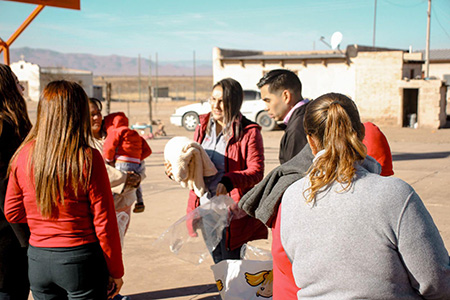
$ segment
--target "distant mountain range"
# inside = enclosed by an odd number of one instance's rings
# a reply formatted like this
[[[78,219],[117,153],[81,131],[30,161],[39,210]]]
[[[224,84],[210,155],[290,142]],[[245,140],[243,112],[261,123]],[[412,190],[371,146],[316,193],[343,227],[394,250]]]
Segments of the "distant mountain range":
[[[40,65],[42,67],[63,67],[91,71],[97,76],[102,75],[113,75],[138,76],[138,57],[128,57],[115,55],[105,56],[76,53],[62,53],[46,49],[36,49],[25,47],[22,48],[15,48],[11,49],[11,63],[19,60],[23,57],[25,61]],[[158,76],[193,76],[193,61],[162,61],[158,63]],[[204,61],[196,61],[196,76],[212,76],[212,61]],[[145,58],[141,57],[141,75],[148,75],[149,69],[149,60]],[[156,70],[155,61],[152,61],[152,74],[155,75]]]

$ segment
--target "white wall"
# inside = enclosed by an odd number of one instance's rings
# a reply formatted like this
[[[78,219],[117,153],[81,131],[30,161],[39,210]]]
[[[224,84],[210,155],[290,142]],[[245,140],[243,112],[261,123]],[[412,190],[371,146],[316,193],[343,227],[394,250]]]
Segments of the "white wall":
[[[40,91],[40,69],[39,65],[26,62],[22,60],[18,62],[12,63],[10,66],[12,70],[16,75],[20,81],[24,82],[28,82],[28,100],[39,101]]]
[[[213,80],[216,82],[224,78],[229,77],[233,78],[240,82],[244,89],[258,89],[256,85],[264,74],[274,69],[285,68],[297,73],[302,83],[302,93],[303,97],[313,99],[325,93],[332,92],[342,93],[354,98],[355,94],[355,68],[341,61],[333,62],[330,59],[325,66],[320,60],[303,65],[300,61],[292,63],[287,63],[280,67],[279,61],[266,61],[263,66],[260,62],[244,62],[243,64],[236,60],[232,61],[224,61],[221,65],[220,58],[220,50],[214,49],[213,54]]]

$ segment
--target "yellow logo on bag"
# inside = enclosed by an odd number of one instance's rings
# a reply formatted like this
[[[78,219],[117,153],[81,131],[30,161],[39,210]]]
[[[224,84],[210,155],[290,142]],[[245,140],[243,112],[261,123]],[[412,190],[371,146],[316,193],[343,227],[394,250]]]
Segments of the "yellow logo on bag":
[[[256,293],[257,298],[258,297],[260,296],[264,298],[268,298],[272,297],[273,291],[273,271],[271,270],[269,271],[263,271],[253,274],[246,272],[245,274],[246,280],[249,285],[253,287],[260,285],[261,285]]]
[[[223,290],[223,284],[222,279],[221,281],[220,279],[216,281],[216,284],[219,292]]]

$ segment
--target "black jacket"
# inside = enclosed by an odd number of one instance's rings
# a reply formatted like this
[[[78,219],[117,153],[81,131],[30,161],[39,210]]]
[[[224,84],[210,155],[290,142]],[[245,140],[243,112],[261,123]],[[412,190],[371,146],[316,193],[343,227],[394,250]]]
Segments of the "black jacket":
[[[301,151],[307,143],[306,135],[304,131],[303,121],[305,113],[306,108],[309,102],[308,102],[295,110],[292,115],[285,129],[285,133],[282,138],[280,144],[279,158],[280,164],[282,164],[288,161]]]

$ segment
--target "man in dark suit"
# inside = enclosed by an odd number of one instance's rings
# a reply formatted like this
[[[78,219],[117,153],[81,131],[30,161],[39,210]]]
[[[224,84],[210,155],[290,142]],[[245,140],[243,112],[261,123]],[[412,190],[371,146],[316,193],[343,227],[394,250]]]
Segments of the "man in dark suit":
[[[302,86],[299,78],[294,72],[284,69],[276,69],[267,73],[262,77],[257,85],[260,88],[262,100],[266,102],[268,114],[277,121],[282,121],[285,125],[285,133],[282,138],[280,143],[279,160],[281,164],[289,160],[302,150],[307,143],[303,125],[303,119],[308,100],[302,98]]]

